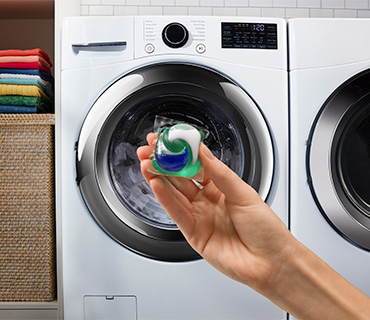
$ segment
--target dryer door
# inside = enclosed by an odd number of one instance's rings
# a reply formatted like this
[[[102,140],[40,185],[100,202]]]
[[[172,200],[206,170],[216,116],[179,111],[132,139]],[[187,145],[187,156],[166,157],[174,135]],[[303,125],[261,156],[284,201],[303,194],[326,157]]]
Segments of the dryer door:
[[[342,85],[326,102],[317,118],[311,134],[311,142],[307,159],[309,180],[312,192],[323,214],[335,229],[350,242],[365,249],[370,250],[370,70],[354,77]]]
[[[140,171],[140,165],[136,155],[137,148],[146,144],[146,135],[153,131],[156,115],[191,124],[206,129],[209,133],[204,142],[215,155],[258,191],[262,198],[266,199],[272,184],[274,159],[272,142],[268,127],[260,111],[250,97],[239,87],[228,79],[215,72],[199,66],[180,64],[160,64],[140,69],[124,76],[110,86],[95,102],[85,120],[80,133],[77,151],[77,177],[82,195],[90,211],[102,228],[116,241],[133,251],[151,258],[169,261],[185,261],[199,258],[198,254],[188,245],[176,225],[168,216],[156,200]]]

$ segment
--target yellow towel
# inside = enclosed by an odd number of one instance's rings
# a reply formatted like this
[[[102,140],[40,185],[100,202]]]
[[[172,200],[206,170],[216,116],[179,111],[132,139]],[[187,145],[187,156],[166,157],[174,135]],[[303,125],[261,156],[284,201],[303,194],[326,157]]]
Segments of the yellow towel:
[[[38,86],[34,85],[24,85],[4,84],[0,84],[0,95],[13,95],[32,96],[45,98],[50,100],[50,99]]]

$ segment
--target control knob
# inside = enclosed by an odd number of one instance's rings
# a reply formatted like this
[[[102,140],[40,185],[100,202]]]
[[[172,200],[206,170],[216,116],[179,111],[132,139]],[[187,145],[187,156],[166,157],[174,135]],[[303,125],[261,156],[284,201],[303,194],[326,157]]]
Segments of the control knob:
[[[167,25],[163,30],[162,34],[162,38],[165,44],[170,47],[173,48],[179,48],[184,46],[187,42],[189,38],[189,33],[185,26],[179,23],[174,22]]]

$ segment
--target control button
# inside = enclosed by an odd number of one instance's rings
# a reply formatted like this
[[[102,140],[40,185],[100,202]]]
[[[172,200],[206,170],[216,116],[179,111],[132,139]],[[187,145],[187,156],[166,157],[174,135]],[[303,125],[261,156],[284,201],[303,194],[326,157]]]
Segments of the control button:
[[[203,54],[206,50],[206,46],[203,44],[199,44],[196,46],[196,50],[199,54]]]
[[[154,52],[155,48],[153,44],[150,43],[145,46],[145,51],[149,54]]]
[[[187,29],[182,24],[178,23],[170,23],[163,29],[162,34],[162,38],[165,44],[170,47],[173,48],[179,48],[184,46],[187,42],[189,38],[189,33]]]

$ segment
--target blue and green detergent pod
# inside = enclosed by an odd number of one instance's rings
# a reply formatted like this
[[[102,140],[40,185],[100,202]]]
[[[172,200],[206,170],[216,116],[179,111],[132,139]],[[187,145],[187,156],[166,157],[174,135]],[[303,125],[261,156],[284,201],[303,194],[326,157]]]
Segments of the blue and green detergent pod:
[[[155,155],[153,159],[153,167],[160,173],[167,175],[179,176],[189,178],[195,175],[199,172],[201,165],[198,158],[199,146],[203,138],[203,132],[188,124],[177,124],[170,127],[164,127],[159,129],[158,138],[155,149]]]

